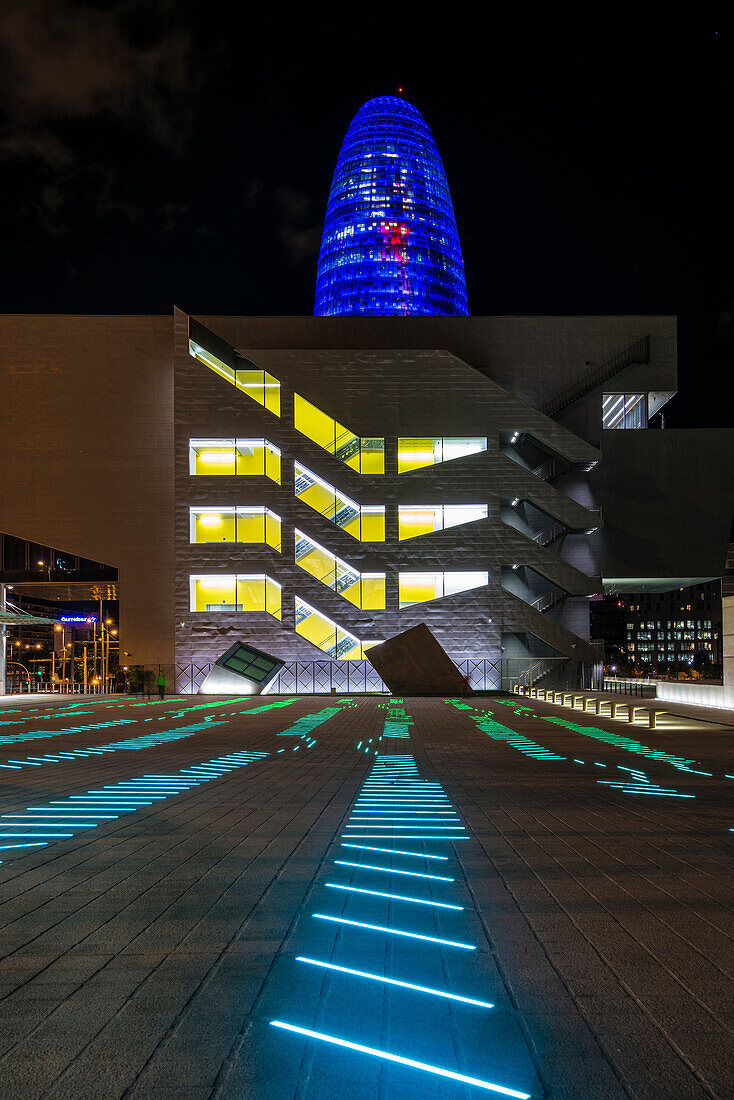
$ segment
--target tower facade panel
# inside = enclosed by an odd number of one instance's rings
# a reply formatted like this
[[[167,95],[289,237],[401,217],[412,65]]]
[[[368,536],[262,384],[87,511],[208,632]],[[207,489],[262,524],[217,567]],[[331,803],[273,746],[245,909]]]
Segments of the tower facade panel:
[[[353,119],[341,148],[330,191],[318,265],[315,312],[317,316],[371,315],[380,316],[434,315],[461,316],[469,314],[463,262],[452,203],[443,164],[429,128],[418,109],[398,97],[378,97],[367,102]]]

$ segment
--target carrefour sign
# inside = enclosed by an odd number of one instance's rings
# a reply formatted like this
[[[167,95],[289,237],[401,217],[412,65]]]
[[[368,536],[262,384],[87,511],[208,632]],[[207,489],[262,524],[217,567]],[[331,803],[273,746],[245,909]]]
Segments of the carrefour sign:
[[[88,624],[97,622],[97,616],[68,615],[66,616],[62,615],[60,618],[60,623],[71,624]]]

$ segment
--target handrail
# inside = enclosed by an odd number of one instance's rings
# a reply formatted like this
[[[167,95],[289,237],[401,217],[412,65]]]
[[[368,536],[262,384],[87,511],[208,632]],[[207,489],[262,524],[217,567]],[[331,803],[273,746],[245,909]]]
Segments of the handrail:
[[[646,364],[650,362],[650,337],[646,334],[602,365],[562,391],[540,410],[547,416],[553,417],[566,408],[573,404],[601,384],[626,367],[637,364]]]

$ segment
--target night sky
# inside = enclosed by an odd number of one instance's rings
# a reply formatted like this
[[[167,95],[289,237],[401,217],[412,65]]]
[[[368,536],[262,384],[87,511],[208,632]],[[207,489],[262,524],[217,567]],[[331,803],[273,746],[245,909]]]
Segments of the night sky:
[[[616,22],[566,25],[559,21],[451,21],[449,9],[436,21],[425,7],[408,13],[368,7],[359,24],[343,5],[333,19],[315,9],[295,17],[278,4],[243,4],[238,16],[219,3],[120,0],[86,5],[72,0],[6,0],[0,9],[2,207],[1,312],[169,313],[174,303],[195,314],[312,314],[316,260],[330,179],[344,132],[361,102],[373,95],[394,94],[399,84],[428,120],[442,154],[455,205],[473,314],[678,314],[681,391],[668,410],[669,426],[730,425],[731,405],[721,399],[734,353],[734,208],[732,170],[732,41],[726,32],[681,23],[647,28],[619,15]]]

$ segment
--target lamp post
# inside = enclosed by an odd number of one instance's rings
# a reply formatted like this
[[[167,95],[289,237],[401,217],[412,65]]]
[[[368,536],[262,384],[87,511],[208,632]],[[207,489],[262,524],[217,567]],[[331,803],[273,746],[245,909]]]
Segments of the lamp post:
[[[36,564],[38,568],[44,569],[48,573],[48,578],[49,584],[51,581],[51,569],[52,567],[50,559],[47,564],[44,559],[38,559]]]

